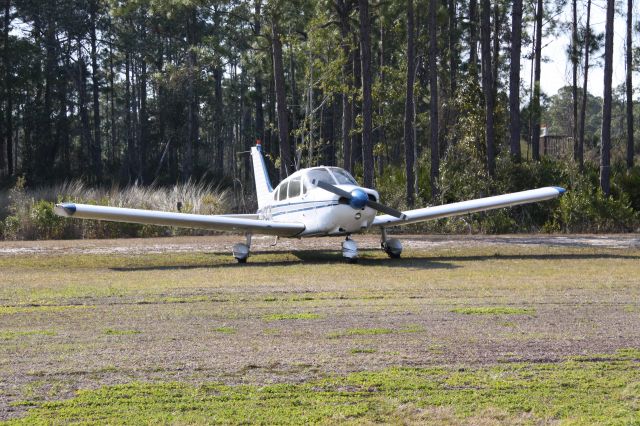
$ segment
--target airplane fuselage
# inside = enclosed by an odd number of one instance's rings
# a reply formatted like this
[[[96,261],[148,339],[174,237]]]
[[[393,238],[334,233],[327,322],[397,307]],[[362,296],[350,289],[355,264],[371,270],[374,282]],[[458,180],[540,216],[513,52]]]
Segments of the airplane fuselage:
[[[258,212],[260,219],[278,222],[297,222],[305,224],[305,230],[295,237],[326,236],[346,235],[364,231],[370,227],[378,211],[366,206],[356,209],[346,200],[339,196],[319,188],[312,183],[314,178],[326,179],[327,182],[347,192],[361,190],[370,198],[377,201],[380,196],[375,190],[359,187],[350,175],[341,169],[333,167],[318,167],[299,171],[281,182],[273,191],[273,200],[267,205],[262,207]],[[345,183],[347,179],[353,181]],[[343,179],[341,184],[338,179]],[[338,178],[334,176],[340,174]]]

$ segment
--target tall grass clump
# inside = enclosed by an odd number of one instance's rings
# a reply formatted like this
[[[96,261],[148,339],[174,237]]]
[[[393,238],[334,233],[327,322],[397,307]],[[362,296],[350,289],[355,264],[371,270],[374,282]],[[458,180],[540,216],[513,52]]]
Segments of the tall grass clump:
[[[168,187],[141,186],[133,185],[122,188],[115,186],[107,189],[90,187],[77,180],[47,187],[27,188],[24,179],[18,179],[16,185],[8,191],[0,192],[0,238],[6,240],[20,240],[94,238],[141,237],[204,234],[208,231],[161,227],[157,226],[86,220],[75,220],[58,217],[53,212],[54,204],[60,202],[69,202],[177,212],[203,214],[220,214],[227,213],[231,206],[231,198],[229,192],[203,182],[187,182]]]

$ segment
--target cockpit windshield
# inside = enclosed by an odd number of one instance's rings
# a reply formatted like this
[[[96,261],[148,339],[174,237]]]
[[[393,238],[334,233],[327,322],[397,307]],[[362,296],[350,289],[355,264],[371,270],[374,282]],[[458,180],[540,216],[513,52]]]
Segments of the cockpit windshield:
[[[327,169],[329,169],[336,179],[338,184],[348,184],[357,185],[357,183],[353,177],[345,170],[337,167],[331,167]]]
[[[314,169],[307,171],[307,180],[312,183],[314,180],[331,184],[331,185],[335,185],[335,182],[332,176],[326,169],[322,168],[317,168],[319,169]]]

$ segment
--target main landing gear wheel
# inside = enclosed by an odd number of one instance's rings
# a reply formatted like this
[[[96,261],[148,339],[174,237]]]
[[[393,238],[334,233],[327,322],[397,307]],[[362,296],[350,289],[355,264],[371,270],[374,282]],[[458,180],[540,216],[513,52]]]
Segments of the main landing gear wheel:
[[[352,240],[350,236],[347,236],[345,240],[342,244],[342,254],[344,259],[349,263],[357,263],[358,250],[356,242]]]
[[[246,234],[246,244],[242,243],[234,244],[232,252],[234,257],[239,264],[243,264],[247,263],[247,260],[250,254],[251,238],[251,234]]]
[[[381,247],[389,257],[393,259],[397,259],[401,257],[402,250],[402,246],[401,242],[397,239],[387,239],[386,231],[383,227],[381,230]]]

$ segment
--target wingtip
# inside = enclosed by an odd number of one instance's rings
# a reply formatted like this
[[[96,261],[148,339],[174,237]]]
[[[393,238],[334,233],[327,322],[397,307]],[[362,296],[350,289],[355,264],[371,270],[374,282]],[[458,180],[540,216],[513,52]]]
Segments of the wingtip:
[[[560,196],[561,195],[564,194],[567,190],[565,188],[561,187],[554,187],[554,189],[558,191]]]
[[[63,203],[59,204],[55,204],[54,211],[57,215],[65,217],[69,217],[73,215],[76,211],[76,207],[75,204],[71,203]]]

